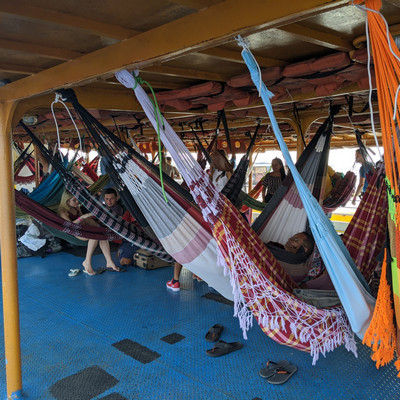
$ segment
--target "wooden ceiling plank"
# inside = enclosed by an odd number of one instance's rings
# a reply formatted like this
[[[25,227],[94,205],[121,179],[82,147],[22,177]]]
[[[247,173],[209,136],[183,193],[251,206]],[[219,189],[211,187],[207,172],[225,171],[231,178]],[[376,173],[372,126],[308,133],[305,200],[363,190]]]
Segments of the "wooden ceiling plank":
[[[217,48],[212,48],[200,51],[200,53],[225,61],[234,62],[244,64],[244,61],[241,55],[240,51],[236,52],[219,47]],[[280,66],[288,64],[285,61],[266,57],[256,56],[258,64],[262,67]]]
[[[42,71],[42,68],[39,68],[30,66],[13,64],[4,63],[0,63],[0,71],[4,72],[21,74],[26,75],[32,75]]]
[[[278,3],[273,0],[226,0],[211,7],[158,27],[107,47],[54,67],[30,77],[14,82],[0,88],[0,101],[11,101],[47,92],[57,88],[74,85],[80,83],[87,83],[99,76],[108,76],[121,69],[142,69],[155,63],[172,59],[191,52],[222,44],[239,34],[246,35],[270,27],[278,27],[325,11],[339,8],[348,5],[347,0],[311,0],[296,2],[289,0],[283,0]]]
[[[82,53],[71,50],[51,47],[33,43],[24,42],[16,41],[5,39],[0,39],[0,48],[4,49],[17,51],[34,54],[38,56],[55,59],[67,61],[78,57],[82,55]]]
[[[145,68],[144,72],[145,72],[171,76],[188,78],[195,79],[199,79],[207,81],[216,81],[227,82],[232,76],[224,74],[210,72],[191,69],[173,67],[163,66],[153,66]]]
[[[120,40],[136,35],[139,32],[114,25],[105,23],[81,17],[52,10],[32,6],[22,1],[16,0],[11,1],[7,0],[0,0],[0,12],[49,22],[81,29],[92,33],[98,35],[115,39]]]
[[[152,77],[151,82],[151,84],[153,89],[169,89],[167,90],[183,89],[188,87],[189,86],[185,83],[169,82],[164,80],[162,81],[154,80]],[[115,85],[120,86],[119,82],[115,80],[105,80],[101,82],[103,82],[108,85]]]
[[[387,2],[395,6],[400,8],[400,0],[386,0]]]
[[[171,0],[168,2],[175,4],[181,5],[192,9],[199,10],[209,7],[221,1],[222,0]]]
[[[351,42],[328,33],[323,32],[313,29],[297,24],[292,24],[278,28],[281,30],[291,34],[293,36],[305,42],[315,44],[340,51],[349,51],[354,50],[354,46]]]

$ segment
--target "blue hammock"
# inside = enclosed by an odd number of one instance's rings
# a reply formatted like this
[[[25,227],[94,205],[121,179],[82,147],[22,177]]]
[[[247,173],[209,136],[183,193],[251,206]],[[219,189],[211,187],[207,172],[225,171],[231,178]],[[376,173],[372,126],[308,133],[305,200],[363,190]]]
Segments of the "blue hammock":
[[[243,47],[242,56],[249,70],[252,79],[264,103],[277,140],[283,155],[292,174],[309,220],[311,230],[330,277],[348,317],[353,331],[362,338],[371,320],[376,300],[371,296],[367,283],[357,268],[348,251],[337,234],[332,224],[325,215],[323,210],[306,185],[300,175],[293,162],[273,112],[270,98],[274,96],[266,87],[261,78],[261,71],[255,59],[244,40],[238,36],[239,45]]]

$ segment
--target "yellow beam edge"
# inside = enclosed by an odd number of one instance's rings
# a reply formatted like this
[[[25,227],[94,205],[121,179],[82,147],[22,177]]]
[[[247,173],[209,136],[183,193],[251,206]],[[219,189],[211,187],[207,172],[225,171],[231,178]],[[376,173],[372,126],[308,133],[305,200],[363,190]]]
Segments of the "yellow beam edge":
[[[107,76],[125,68],[129,69],[133,68],[142,69],[155,63],[214,46],[233,39],[238,34],[246,35],[265,28],[278,27],[319,13],[348,5],[348,0],[307,0],[296,2],[289,0],[282,0],[277,7],[276,1],[270,0],[226,0],[206,9],[171,22],[99,50],[17,81],[0,88],[0,101],[13,101],[44,93],[54,89],[89,82],[99,76]]]
[[[16,103],[0,103],[0,178],[3,188],[0,192],[0,221],[1,255],[2,288],[3,294],[4,337],[5,347],[7,393],[8,399],[18,399],[22,397],[22,383],[19,316],[18,285],[16,238],[16,233],[14,197],[14,186],[12,156],[11,135],[10,136],[12,115],[16,107]]]

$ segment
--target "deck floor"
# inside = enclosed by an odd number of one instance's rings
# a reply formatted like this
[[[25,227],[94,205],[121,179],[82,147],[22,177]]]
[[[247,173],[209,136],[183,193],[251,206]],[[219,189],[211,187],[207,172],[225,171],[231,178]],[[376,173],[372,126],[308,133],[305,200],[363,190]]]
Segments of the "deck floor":
[[[181,291],[177,293],[166,290],[165,283],[172,275],[172,267],[148,271],[132,266],[124,273],[108,272],[93,277],[80,273],[75,277],[68,277],[69,268],[79,268],[82,258],[61,251],[43,258],[33,257],[18,260],[23,388],[24,398],[35,400],[54,399],[60,400],[187,399],[239,400],[322,399],[399,399],[400,381],[392,364],[377,370],[370,358],[370,349],[358,342],[358,358],[341,347],[323,357],[313,367],[310,355],[278,344],[266,336],[256,323],[248,334],[248,340],[244,340],[231,304],[221,301],[205,283],[194,281],[190,272],[184,269],[181,281]],[[208,357],[205,352],[213,346],[204,339],[207,329],[217,323],[225,326],[221,339],[228,342],[243,341],[244,347],[236,352],[217,358]],[[259,370],[270,360],[277,361],[287,359],[298,367],[297,373],[283,385],[272,385],[259,376]],[[5,367],[0,372],[0,396],[6,399]],[[1,359],[5,366],[3,332],[1,330]],[[94,259],[95,266],[102,266],[102,256],[96,255]]]

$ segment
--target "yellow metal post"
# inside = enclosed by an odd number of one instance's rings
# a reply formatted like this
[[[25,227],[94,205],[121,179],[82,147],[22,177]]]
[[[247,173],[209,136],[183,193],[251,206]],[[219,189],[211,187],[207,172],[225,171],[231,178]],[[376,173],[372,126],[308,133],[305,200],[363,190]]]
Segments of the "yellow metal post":
[[[6,368],[7,394],[7,399],[18,399],[22,397],[22,383],[20,337],[17,264],[15,210],[14,201],[14,187],[12,161],[11,132],[11,119],[16,104],[0,103],[0,181],[2,185],[2,190],[0,190],[0,224],[1,258],[3,302],[4,332]]]

